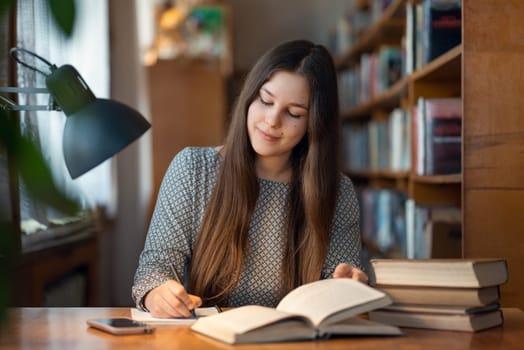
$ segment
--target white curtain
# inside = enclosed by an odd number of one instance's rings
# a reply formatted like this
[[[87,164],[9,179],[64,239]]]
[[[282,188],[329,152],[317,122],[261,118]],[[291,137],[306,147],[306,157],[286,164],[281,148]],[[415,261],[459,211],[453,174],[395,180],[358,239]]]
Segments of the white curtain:
[[[108,98],[110,86],[109,77],[109,50],[108,5],[107,0],[76,1],[76,15],[72,37],[67,38],[59,29],[52,18],[47,0],[23,0],[17,2],[16,38],[17,46],[32,51],[57,66],[71,64],[77,69],[97,97]],[[41,111],[43,112],[22,112],[21,119],[23,132],[29,134],[40,147],[45,158],[51,169],[58,186],[81,203],[84,208],[91,208],[98,205],[114,210],[115,195],[113,193],[111,163],[110,159],[77,179],[72,180],[65,166],[62,150],[62,134],[66,117],[62,112]],[[59,214],[29,199],[21,187],[21,210],[22,220],[32,219],[45,225]],[[45,87],[45,77],[25,67],[18,65],[18,87]],[[20,95],[20,104],[48,104],[48,95]],[[47,66],[40,61],[25,54],[19,55],[28,64],[48,72]]]

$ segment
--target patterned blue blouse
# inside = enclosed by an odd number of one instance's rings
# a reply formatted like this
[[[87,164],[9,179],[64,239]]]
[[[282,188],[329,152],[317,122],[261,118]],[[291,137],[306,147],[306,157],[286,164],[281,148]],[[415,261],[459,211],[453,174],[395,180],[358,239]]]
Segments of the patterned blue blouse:
[[[204,211],[215,185],[219,166],[222,158],[215,148],[207,147],[191,147],[183,150],[174,158],[165,175],[161,186],[143,250],[141,254],[132,289],[132,296],[138,308],[143,308],[143,299],[147,292],[173,278],[170,267],[171,263],[181,273],[190,259],[203,217]],[[290,189],[290,184],[259,179],[260,190],[249,232],[250,253],[246,256],[238,284],[230,296],[228,305],[233,307],[252,304],[274,307],[278,304],[281,293],[280,287],[282,258],[284,253],[285,225],[286,208]],[[338,264],[344,261],[361,268],[359,256],[361,244],[359,222],[359,209],[353,186],[349,178],[342,175],[327,256],[324,262],[321,278],[329,278]]]

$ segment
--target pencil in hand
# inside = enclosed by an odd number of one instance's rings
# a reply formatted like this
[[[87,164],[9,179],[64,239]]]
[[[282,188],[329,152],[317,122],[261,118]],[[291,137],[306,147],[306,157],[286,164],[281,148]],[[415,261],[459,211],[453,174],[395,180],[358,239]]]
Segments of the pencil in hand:
[[[183,283],[183,282],[175,268],[173,264],[172,264],[170,265],[169,265],[173,274],[175,278],[175,281],[182,284],[187,293],[187,287],[185,283]],[[196,319],[197,318],[196,313],[194,308],[192,309],[190,309],[190,310],[192,317]]]

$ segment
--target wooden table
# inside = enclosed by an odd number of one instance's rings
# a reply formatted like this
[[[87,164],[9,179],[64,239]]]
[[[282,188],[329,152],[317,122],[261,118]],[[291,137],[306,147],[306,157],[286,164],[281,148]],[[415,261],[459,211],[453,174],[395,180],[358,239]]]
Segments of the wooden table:
[[[231,349],[235,348],[248,349],[306,349],[359,349],[388,350],[443,349],[447,350],[460,349],[501,349],[508,350],[524,348],[524,313],[518,309],[504,309],[505,326],[474,333],[467,333],[409,329],[404,328],[405,335],[400,337],[350,337],[316,341],[230,346],[192,332],[187,326],[159,326],[153,334],[119,336],[111,335],[95,329],[88,328],[85,321],[89,318],[130,316],[129,308],[17,308],[10,310],[8,321],[0,328],[0,349],[68,349],[164,349]]]

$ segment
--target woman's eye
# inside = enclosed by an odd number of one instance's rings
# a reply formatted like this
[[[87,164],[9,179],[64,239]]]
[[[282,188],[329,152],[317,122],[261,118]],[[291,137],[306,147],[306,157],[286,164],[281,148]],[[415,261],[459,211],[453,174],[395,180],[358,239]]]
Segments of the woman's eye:
[[[288,111],[288,115],[293,118],[299,118],[302,116],[300,115],[291,113],[293,112]]]
[[[262,96],[259,96],[259,99],[262,104],[267,105],[271,105],[271,103],[263,99]]]

